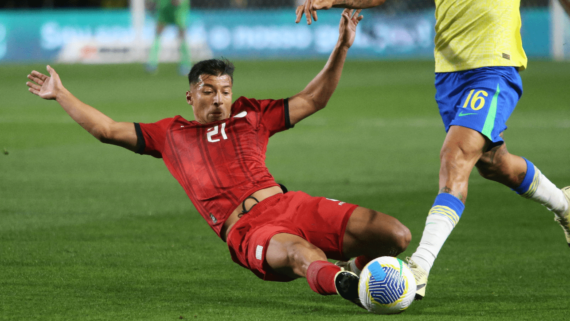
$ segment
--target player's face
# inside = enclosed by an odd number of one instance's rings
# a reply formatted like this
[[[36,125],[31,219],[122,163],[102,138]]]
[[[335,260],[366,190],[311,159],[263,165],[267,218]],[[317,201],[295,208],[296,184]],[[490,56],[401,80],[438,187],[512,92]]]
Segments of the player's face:
[[[199,77],[200,81],[191,85],[190,90],[186,93],[187,97],[187,101],[192,107],[194,112],[195,120],[202,124],[205,124],[229,118],[231,112],[232,96],[232,81],[229,75],[216,76],[203,74]]]

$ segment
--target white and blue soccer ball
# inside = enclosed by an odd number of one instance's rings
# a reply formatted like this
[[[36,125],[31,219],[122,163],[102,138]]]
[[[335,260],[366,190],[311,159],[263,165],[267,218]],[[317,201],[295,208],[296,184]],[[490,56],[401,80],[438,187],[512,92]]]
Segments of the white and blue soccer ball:
[[[402,261],[394,257],[385,256],[373,260],[367,264],[361,272],[358,290],[361,303],[368,311],[377,314],[392,314],[402,312],[410,306],[414,299],[416,290],[416,282],[413,274],[407,265]]]

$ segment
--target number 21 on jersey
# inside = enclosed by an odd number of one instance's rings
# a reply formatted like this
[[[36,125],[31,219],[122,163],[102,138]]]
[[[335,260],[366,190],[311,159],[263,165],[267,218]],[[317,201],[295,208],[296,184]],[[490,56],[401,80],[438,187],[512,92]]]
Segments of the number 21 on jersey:
[[[207,130],[207,140],[212,143],[220,141],[219,135],[218,138],[213,137],[219,134],[221,134],[222,139],[226,141],[227,137],[225,130],[226,123],[222,123],[224,124],[221,124],[221,128],[219,129],[220,126],[218,125]]]

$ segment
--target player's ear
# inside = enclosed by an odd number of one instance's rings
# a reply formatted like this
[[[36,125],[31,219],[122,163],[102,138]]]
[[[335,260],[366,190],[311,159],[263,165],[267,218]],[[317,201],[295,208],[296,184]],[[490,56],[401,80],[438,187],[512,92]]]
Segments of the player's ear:
[[[186,94],[187,103],[190,105],[193,105],[192,95],[191,91],[187,91]]]

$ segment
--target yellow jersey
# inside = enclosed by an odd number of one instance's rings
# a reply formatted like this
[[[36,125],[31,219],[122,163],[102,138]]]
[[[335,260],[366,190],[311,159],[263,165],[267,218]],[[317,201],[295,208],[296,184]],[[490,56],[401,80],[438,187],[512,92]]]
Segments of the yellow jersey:
[[[435,16],[436,20],[435,55],[436,72],[452,72],[490,66],[512,66],[517,67],[521,70],[525,69],[527,64],[527,58],[523,48],[520,32],[521,25],[520,8],[520,0],[435,0],[436,7]]]

